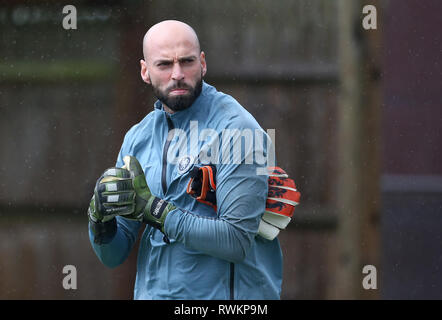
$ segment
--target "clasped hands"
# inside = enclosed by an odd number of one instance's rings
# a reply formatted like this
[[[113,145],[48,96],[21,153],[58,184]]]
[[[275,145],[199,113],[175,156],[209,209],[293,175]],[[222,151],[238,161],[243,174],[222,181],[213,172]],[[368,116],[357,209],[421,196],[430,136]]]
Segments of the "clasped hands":
[[[145,176],[140,164],[136,158],[132,156],[125,156],[123,160],[124,164],[122,168],[113,167],[106,170],[96,183],[93,196],[89,205],[88,214],[90,220],[95,223],[104,223],[113,219],[117,216],[122,216],[128,219],[147,223],[164,232],[164,224],[167,214],[175,208],[172,204],[157,197],[153,196],[146,182]]]

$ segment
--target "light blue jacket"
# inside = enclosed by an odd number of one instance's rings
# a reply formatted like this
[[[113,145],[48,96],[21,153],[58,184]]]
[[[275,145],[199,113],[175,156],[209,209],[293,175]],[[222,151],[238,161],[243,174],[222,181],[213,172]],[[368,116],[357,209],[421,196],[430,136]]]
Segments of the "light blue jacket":
[[[131,128],[126,135],[116,163],[117,168],[123,166],[122,158],[126,155],[136,156],[145,173],[147,183],[153,195],[171,202],[178,208],[168,215],[165,222],[165,231],[170,240],[169,244],[164,241],[162,233],[151,226],[117,217],[117,232],[109,243],[100,245],[94,242],[94,236],[89,225],[90,241],[98,257],[106,266],[113,267],[120,265],[128,256],[136,240],[139,229],[144,228],[138,254],[136,280],[134,292],[134,299],[279,299],[282,279],[282,254],[278,239],[268,241],[256,235],[267,197],[267,175],[257,175],[256,169],[267,165],[248,158],[254,152],[245,144],[245,138],[235,137],[243,140],[241,152],[233,150],[233,144],[228,146],[222,138],[227,129],[238,129],[242,132],[264,132],[256,120],[234,99],[204,82],[202,91],[191,107],[173,114],[166,113],[158,100],[154,109],[142,121]],[[207,205],[198,202],[186,193],[190,170],[198,157],[203,158],[200,150],[204,150],[205,160],[209,157],[217,162],[217,212]],[[231,151],[230,161],[220,159]],[[260,150],[257,138],[253,150]],[[168,135],[173,140],[166,144]],[[267,149],[265,143],[261,151]]]

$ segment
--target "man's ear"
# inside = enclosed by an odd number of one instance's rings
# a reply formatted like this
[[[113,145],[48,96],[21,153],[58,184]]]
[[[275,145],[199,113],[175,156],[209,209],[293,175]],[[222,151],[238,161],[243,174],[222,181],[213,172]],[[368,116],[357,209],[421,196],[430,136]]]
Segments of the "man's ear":
[[[205,58],[205,53],[202,51],[201,50],[200,58],[202,70],[202,74],[204,77],[207,72],[207,66]]]
[[[149,78],[149,73],[148,71],[146,62],[144,60],[140,60],[140,68],[141,66],[140,74],[143,81],[149,84],[151,84],[150,77]]]

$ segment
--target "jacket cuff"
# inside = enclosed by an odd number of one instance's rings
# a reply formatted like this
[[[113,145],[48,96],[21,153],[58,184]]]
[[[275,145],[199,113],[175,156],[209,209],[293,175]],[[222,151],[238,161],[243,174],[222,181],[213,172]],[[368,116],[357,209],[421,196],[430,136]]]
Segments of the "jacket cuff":
[[[94,222],[90,220],[89,221],[89,226],[94,236],[94,243],[98,244],[99,245],[106,244],[112,241],[117,231],[117,223],[115,218],[113,218],[113,219],[106,222]]]

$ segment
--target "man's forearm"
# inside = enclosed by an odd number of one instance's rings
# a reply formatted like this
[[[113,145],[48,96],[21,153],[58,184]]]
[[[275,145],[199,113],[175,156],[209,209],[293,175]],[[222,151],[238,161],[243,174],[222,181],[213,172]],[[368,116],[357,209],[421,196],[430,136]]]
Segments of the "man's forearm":
[[[181,242],[188,247],[218,258],[234,262],[239,262],[243,260],[251,246],[253,241],[254,235],[241,230],[230,222],[221,218],[211,218],[199,216],[180,209],[176,209],[167,216],[165,226],[166,234],[177,241]]]
[[[111,236],[111,231],[106,231],[105,241],[97,241],[97,236],[94,232],[94,227],[91,221],[89,223],[89,236],[91,244],[96,254],[102,263],[107,266],[112,268],[117,266],[124,262],[128,256],[136,240],[140,224],[138,222],[121,220],[125,218],[116,217],[115,220],[115,231],[112,238],[108,238]]]

